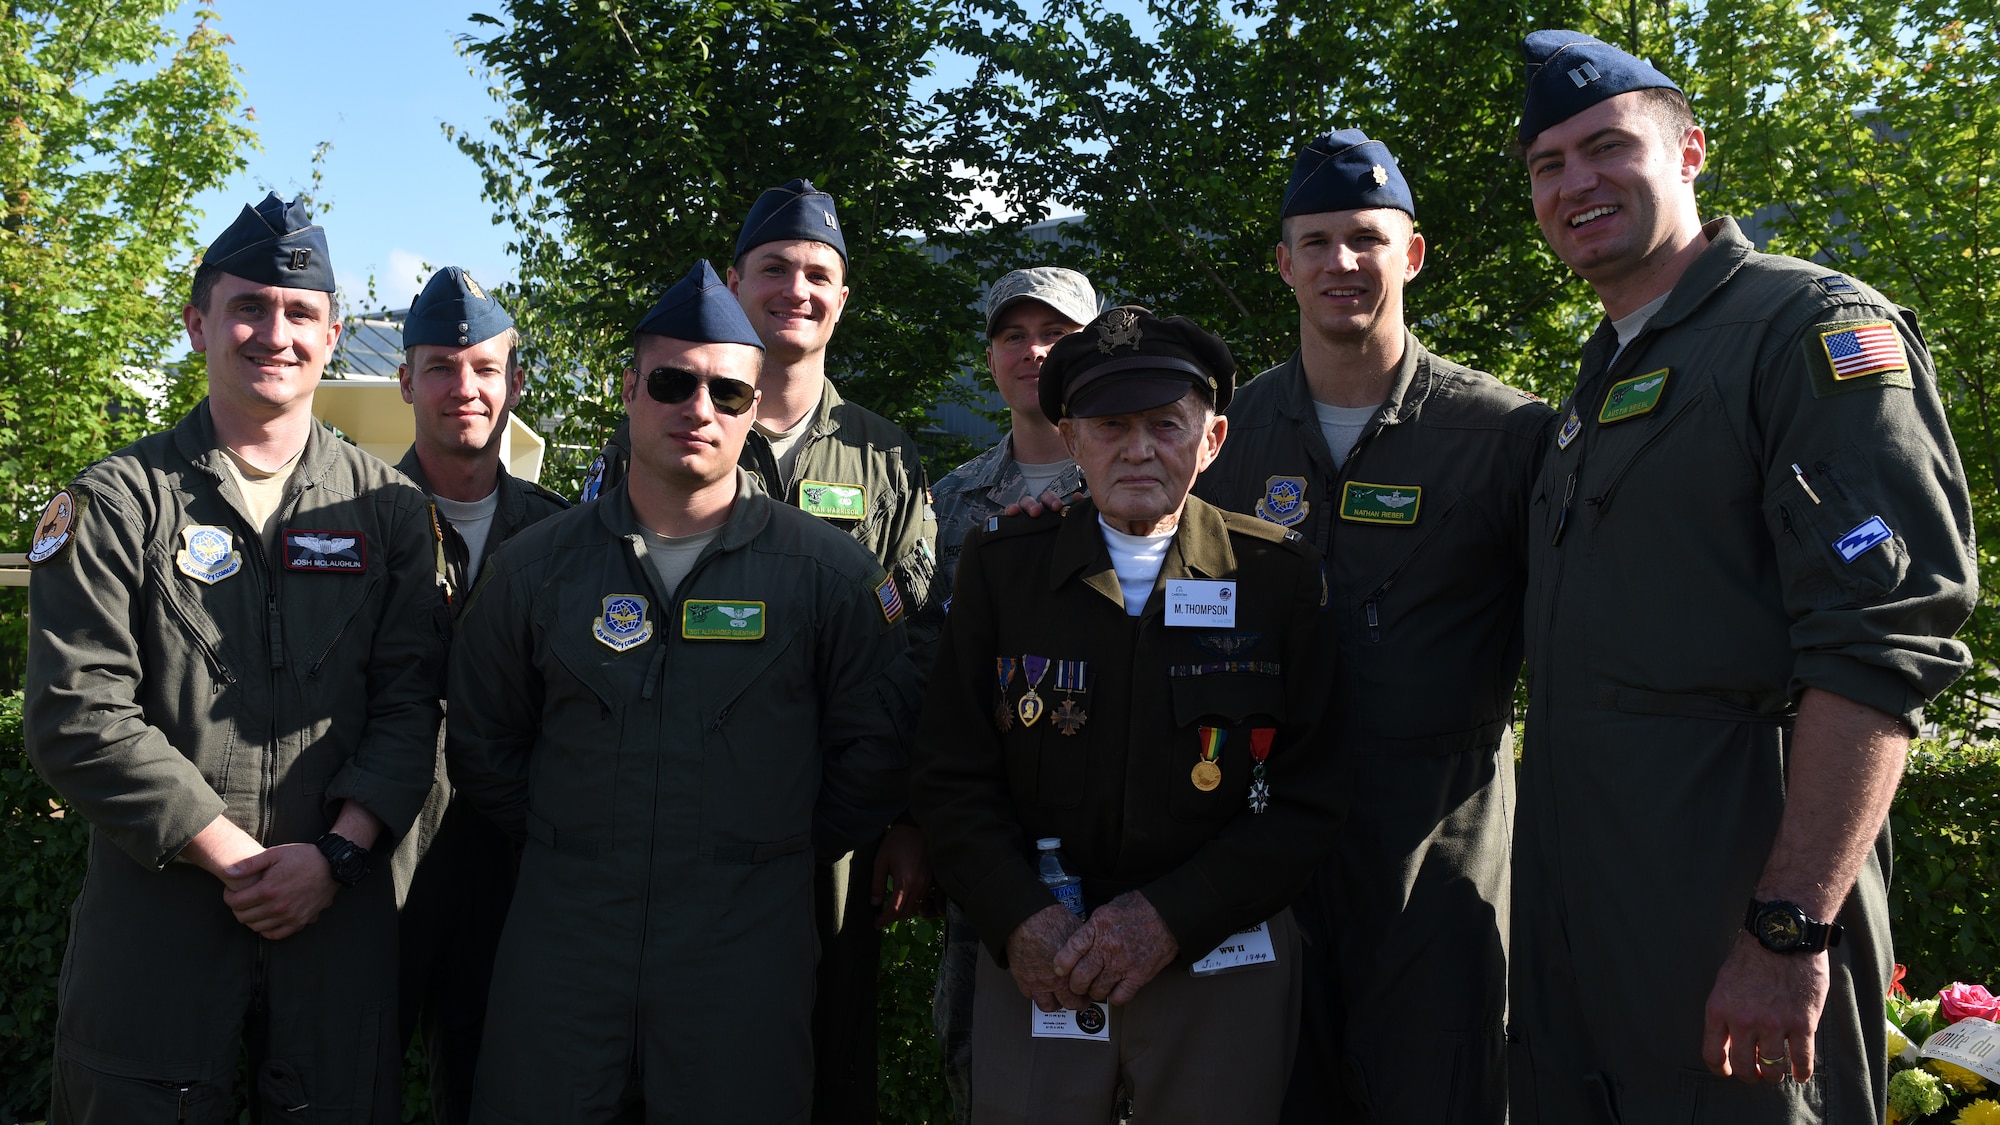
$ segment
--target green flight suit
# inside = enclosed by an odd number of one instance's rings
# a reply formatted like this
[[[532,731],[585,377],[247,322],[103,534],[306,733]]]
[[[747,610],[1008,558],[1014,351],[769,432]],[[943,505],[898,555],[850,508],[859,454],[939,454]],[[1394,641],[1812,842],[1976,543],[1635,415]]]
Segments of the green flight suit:
[[[472,1089],[494,959],[516,877],[515,848],[494,825],[451,797],[439,741],[435,782],[416,827],[394,852],[393,862],[399,890],[399,1027],[400,1041],[407,1046],[420,1025],[430,1074],[429,1091],[433,1117],[445,1125],[463,1125],[469,1121]],[[502,466],[495,486],[499,497],[485,541],[484,557],[490,556],[519,530],[571,506],[566,499],[534,482],[512,477]],[[438,579],[455,615],[462,612],[472,588],[470,547],[434,502],[429,505]],[[428,494],[433,492],[413,445],[396,467]]]
[[[1291,527],[1327,555],[1332,612],[1322,638],[1336,649],[1342,674],[1327,685],[1330,727],[1355,766],[1355,805],[1335,849],[1295,908],[1309,952],[1300,1050],[1287,1120],[1500,1124],[1506,1116],[1505,1014],[1509,847],[1514,799],[1510,728],[1521,655],[1527,501],[1551,411],[1541,401],[1432,354],[1406,332],[1404,357],[1390,394],[1338,469],[1326,444],[1298,354],[1241,387],[1227,410],[1230,429],[1218,461],[1197,480],[1196,493],[1212,503]]]
[[[394,1122],[400,1119],[394,893],[386,870],[341,890],[317,921],[290,938],[269,942],[233,919],[216,878],[177,857],[199,831],[222,814],[266,846],[316,841],[350,798],[386,823],[379,856],[412,824],[432,782],[447,616],[432,573],[431,536],[424,495],[391,468],[314,423],[279,508],[277,558],[244,513],[205,401],[173,429],[146,438],[87,469],[70,487],[79,508],[71,540],[33,573],[25,719],[27,750],[38,771],[91,828],[88,870],[73,912],[60,989],[52,1122],[230,1121],[239,1053],[248,1040],[254,1101],[267,1121]],[[289,529],[322,540],[324,569],[294,569],[314,556],[294,546]]]
[[[1831,976],[1811,1082],[1752,1085],[1708,1073],[1701,1056],[1705,1003],[1743,919],[1784,810],[1788,753],[1799,694],[1816,687],[1917,724],[1922,706],[1968,667],[1967,648],[1950,638],[1969,613],[1976,585],[1967,487],[1916,319],[1865,285],[1805,261],[1759,254],[1726,217],[1703,228],[1710,241],[1655,316],[1619,355],[1608,323],[1593,337],[1533,495],[1526,629],[1531,692],[1516,838],[1512,1036],[1515,1122],[1879,1122],[1885,1098],[1884,997],[1892,964],[1886,904],[1890,849],[1886,827],[1838,917],[1846,936],[1829,954]]]
[[[894,590],[879,566],[843,535],[763,495],[740,470],[734,511],[671,598],[659,588],[623,486],[520,533],[489,561],[460,625],[451,662],[447,759],[456,792],[525,846],[516,894],[501,943],[475,1098],[474,1121],[546,1125],[619,1119],[766,1122],[805,1121],[812,1098],[813,854],[840,854],[880,832],[901,806],[907,782],[905,744],[917,688]]]
[[[900,428],[875,413],[844,399],[828,379],[808,431],[797,440],[792,479],[783,480],[767,438],[753,430],[747,437],[738,462],[766,493],[786,504],[821,513],[831,525],[851,535],[893,575],[907,610],[913,662],[926,673],[934,657],[949,587],[935,584],[937,529],[918,447]],[[871,840],[853,855],[824,857],[816,879],[821,958],[814,1021],[819,1074],[814,1119],[822,1125],[872,1125],[876,1118],[877,988],[880,948],[870,896],[877,841]],[[629,468],[630,442],[628,418],[621,423],[589,473],[582,498],[588,500],[623,480]],[[824,495],[823,484],[863,489],[859,518],[831,515],[832,502],[808,503]]]

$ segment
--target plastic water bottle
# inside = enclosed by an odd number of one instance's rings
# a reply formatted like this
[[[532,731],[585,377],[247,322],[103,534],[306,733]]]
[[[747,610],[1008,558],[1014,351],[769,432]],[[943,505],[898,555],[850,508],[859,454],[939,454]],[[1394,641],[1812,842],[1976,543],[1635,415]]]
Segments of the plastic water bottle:
[[[1039,876],[1060,903],[1081,919],[1086,913],[1081,878],[1067,872],[1062,863],[1060,838],[1050,837],[1037,840]]]

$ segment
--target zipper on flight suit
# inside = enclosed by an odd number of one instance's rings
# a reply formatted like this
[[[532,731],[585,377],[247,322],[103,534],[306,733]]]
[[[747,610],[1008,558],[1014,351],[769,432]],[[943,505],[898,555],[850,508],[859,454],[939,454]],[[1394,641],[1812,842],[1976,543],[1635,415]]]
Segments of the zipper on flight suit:
[[[365,607],[374,587],[380,580],[380,571],[377,571],[374,577],[368,582],[354,610],[343,622],[327,645],[310,666],[307,676],[308,681],[316,678],[325,660],[338,644],[347,629],[360,614]]]
[[[218,681],[211,692],[219,691],[223,684],[235,685],[237,681],[214,647],[202,636],[190,618],[172,596],[162,598],[170,612],[182,625],[198,649],[202,652]]]
[[[161,1080],[154,1084],[177,1094],[177,1115],[175,1119],[178,1125],[182,1125],[186,1122],[189,1105],[189,1096],[194,1086],[191,1081]]]

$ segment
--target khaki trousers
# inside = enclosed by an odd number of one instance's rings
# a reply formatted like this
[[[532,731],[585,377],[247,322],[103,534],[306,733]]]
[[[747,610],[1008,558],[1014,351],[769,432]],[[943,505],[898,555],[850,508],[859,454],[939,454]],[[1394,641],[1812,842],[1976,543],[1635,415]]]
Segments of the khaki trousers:
[[[1030,1037],[1031,1003],[1019,993],[1011,974],[986,954],[980,955],[974,1006],[972,1110],[973,1125],[1110,1125],[1119,1099],[1131,1099],[1131,1120],[1151,1125],[1232,1123],[1250,1125],[1277,1121],[1296,1045],[1302,960],[1296,926],[1289,908],[1271,919],[1271,934],[1278,963],[1202,978],[1191,977],[1185,959],[1168,966],[1126,1006],[1111,1008],[1109,1042]]]

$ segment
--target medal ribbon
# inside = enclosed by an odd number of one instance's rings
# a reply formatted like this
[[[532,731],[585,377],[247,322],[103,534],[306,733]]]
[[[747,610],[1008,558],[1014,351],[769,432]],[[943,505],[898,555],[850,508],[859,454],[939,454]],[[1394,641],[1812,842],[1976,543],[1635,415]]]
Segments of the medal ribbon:
[[[1253,760],[1261,765],[1266,760],[1276,733],[1276,728],[1253,728],[1251,732],[1251,753]]]
[[[1086,662],[1079,660],[1062,660],[1057,662],[1057,678],[1056,685],[1058,689],[1067,692],[1086,692]]]
[[[1213,763],[1219,756],[1227,736],[1227,729],[1218,727],[1199,727],[1199,741],[1203,760]]]
[[[996,672],[999,690],[1004,694],[1007,690],[1015,676],[1018,665],[1015,659],[1008,657],[996,657]]]
[[[1028,654],[1024,654],[1021,659],[1022,667],[1026,676],[1031,691],[1041,682],[1048,672],[1051,662],[1049,658]]]

